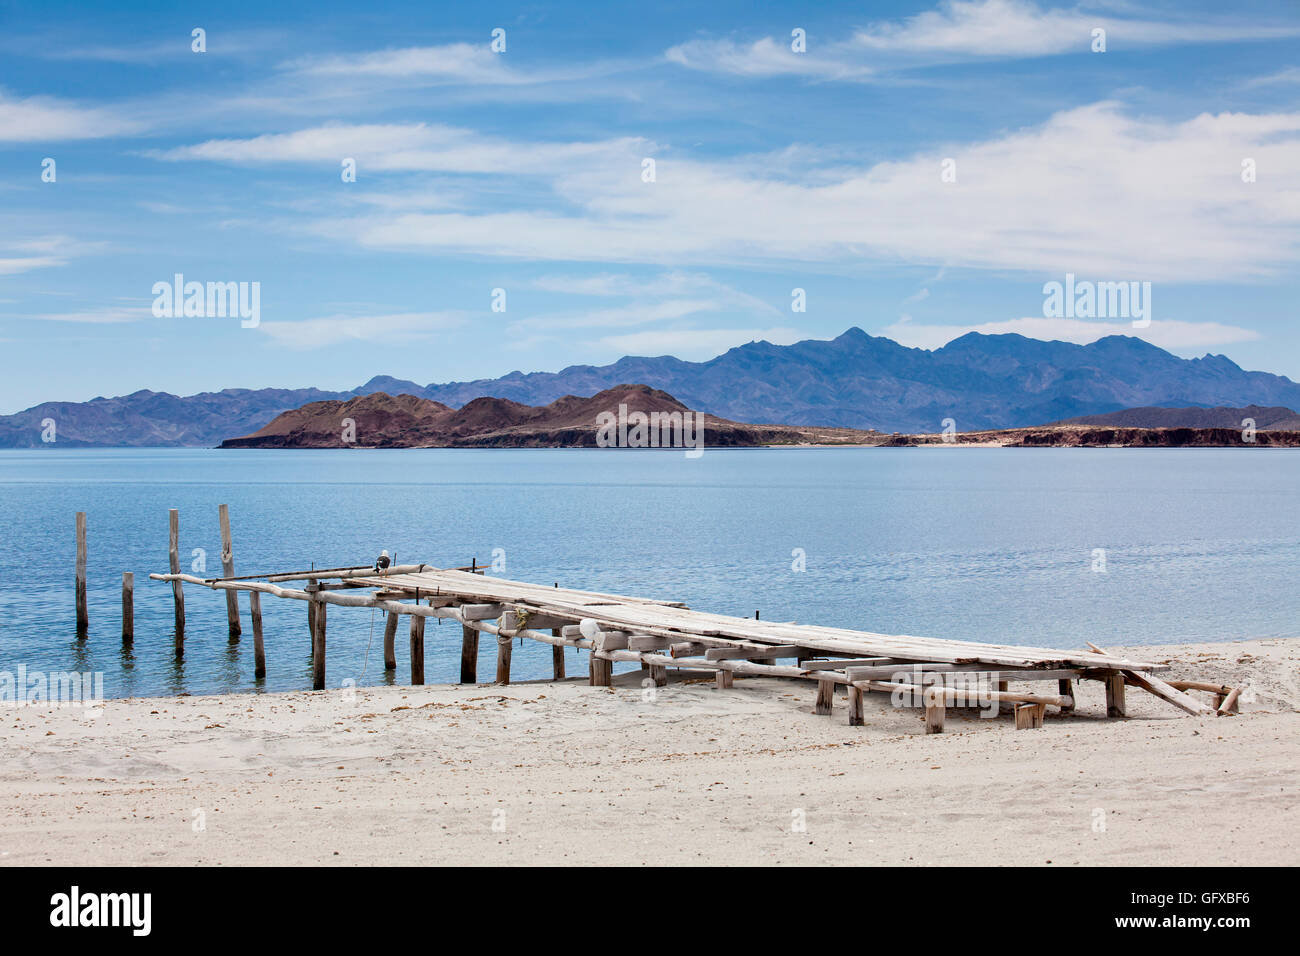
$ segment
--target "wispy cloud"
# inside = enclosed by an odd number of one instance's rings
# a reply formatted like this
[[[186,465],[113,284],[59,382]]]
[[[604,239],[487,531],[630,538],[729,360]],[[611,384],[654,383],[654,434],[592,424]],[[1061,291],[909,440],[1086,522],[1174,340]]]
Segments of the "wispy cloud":
[[[292,349],[307,350],[348,342],[364,342],[381,343],[397,336],[406,342],[428,339],[464,324],[466,320],[465,312],[399,313],[361,316],[339,315],[291,321],[262,321],[258,328],[279,344]]]
[[[393,208],[320,218],[294,228],[368,248],[560,261],[638,262],[661,265],[814,262],[839,270],[859,268],[864,260],[1059,274],[1067,271],[1146,280],[1249,279],[1275,275],[1300,259],[1300,207],[1283,171],[1300,168],[1300,114],[1206,114],[1174,122],[1130,115],[1119,103],[1103,102],[1058,113],[1039,126],[870,165],[852,166],[836,152],[819,167],[813,150],[797,165],[766,162],[763,156],[706,161],[664,149],[654,183],[640,179],[644,141],[634,139],[560,144],[513,142],[431,127],[327,127],[279,136],[220,141],[172,150],[168,159],[305,162],[363,151],[376,163],[405,168],[515,174],[513,197],[507,180],[497,178],[489,202],[463,212]],[[1260,172],[1255,183],[1241,181],[1244,158],[1252,158]],[[956,182],[942,180],[946,159],[955,160]]]
[[[806,52],[794,53],[789,37],[763,37],[745,44],[729,38],[698,38],[668,49],[666,59],[689,68],[747,76],[803,75],[817,79],[866,80],[897,69],[966,60],[1028,58],[1092,52],[1093,30],[1106,31],[1107,51],[1200,43],[1269,40],[1300,36],[1300,28],[1293,23],[1248,22],[1241,18],[1156,20],[1091,13],[1079,8],[1046,8],[1028,0],[944,0],[935,8],[904,19],[876,22],[852,32],[845,40],[823,40],[816,36],[808,37]]]
[[[37,96],[20,99],[9,96],[0,90],[0,142],[42,142],[104,138],[134,133],[143,128],[140,122],[109,108],[85,106],[50,96]]]

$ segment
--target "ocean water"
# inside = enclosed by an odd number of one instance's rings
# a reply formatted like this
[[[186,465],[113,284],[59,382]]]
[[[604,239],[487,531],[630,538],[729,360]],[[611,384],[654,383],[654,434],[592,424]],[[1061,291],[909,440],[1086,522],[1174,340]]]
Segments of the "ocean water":
[[[187,585],[186,656],[173,656],[171,586],[147,578],[168,568],[168,508],[180,509],[183,569],[206,557],[206,575],[220,574],[219,502],[231,506],[236,574],[367,564],[385,547],[401,562],[450,566],[504,559],[504,576],[542,583],[677,599],[709,611],[905,634],[1056,647],[1213,641],[1300,636],[1300,449],[991,449],[938,447],[911,449],[710,449],[697,461],[671,450],[406,450],[362,451],[65,450],[0,451],[0,671],[102,671],[107,697],[302,689],[310,686],[310,645],[303,602],[263,598],[268,676],[254,680],[247,595],[240,596],[245,636],[229,642],[223,593]],[[399,631],[396,674],[382,668],[382,615],[363,609],[329,608],[328,686],[409,682],[405,626]],[[458,680],[460,627],[430,620],[426,633],[426,678],[432,683]],[[74,513],[88,512],[90,632],[85,640],[75,637]],[[136,577],[136,638],[128,650],[120,642],[120,575],[129,569]],[[515,679],[550,676],[550,647],[527,642],[514,653]],[[494,674],[495,641],[483,640],[479,675]],[[569,650],[569,673],[585,673],[585,656]]]

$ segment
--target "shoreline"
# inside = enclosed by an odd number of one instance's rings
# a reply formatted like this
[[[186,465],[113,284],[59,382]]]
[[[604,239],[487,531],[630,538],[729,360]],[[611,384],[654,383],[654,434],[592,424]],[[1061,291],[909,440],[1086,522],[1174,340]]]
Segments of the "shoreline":
[[[1130,695],[1130,719],[1106,721],[1100,686],[1086,681],[1075,715],[1049,714],[1043,730],[1015,731],[1010,720],[954,711],[946,733],[926,736],[919,711],[891,708],[885,695],[868,694],[865,727],[848,727],[842,695],[830,717],[815,716],[807,682],[737,678],[731,690],[677,680],[646,698],[638,671],[618,676],[612,688],[587,687],[584,679],[485,684],[109,700],[98,715],[32,707],[4,710],[0,744],[11,757],[0,775],[4,806],[0,864],[330,864],[691,863],[1025,864],[1048,865],[1289,863],[1300,829],[1294,797],[1300,778],[1296,743],[1300,722],[1300,638],[1142,647],[1141,654],[1173,665],[1168,677],[1196,676],[1257,689],[1238,717],[1192,718],[1147,695]]]

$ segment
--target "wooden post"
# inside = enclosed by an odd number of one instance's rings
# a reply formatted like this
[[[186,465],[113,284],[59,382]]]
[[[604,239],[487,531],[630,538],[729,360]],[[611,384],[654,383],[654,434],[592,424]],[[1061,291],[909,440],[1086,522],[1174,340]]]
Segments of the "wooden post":
[[[76,631],[77,637],[86,637],[88,630],[87,589],[86,576],[87,562],[86,513],[78,511],[76,515]]]
[[[725,689],[733,687],[734,677],[733,671],[720,669],[715,672],[715,688],[720,689]]]
[[[1017,730],[1030,729],[1039,729],[1044,726],[1045,704],[1023,703],[1015,706],[1015,726]]]
[[[312,651],[313,677],[313,690],[324,690],[326,686],[326,647],[327,605],[314,596],[311,604],[316,605]]]
[[[505,685],[510,684],[510,675],[513,639],[509,637],[497,636],[498,649],[496,675],[496,682]]]
[[[228,505],[222,503],[219,507],[219,519],[222,544],[221,558],[224,576],[228,578],[233,577],[235,573],[233,559],[231,530]],[[237,640],[242,632],[239,616],[238,601],[238,592],[234,590],[225,591],[230,638]]]
[[[174,603],[174,641],[175,653],[177,657],[183,656],[184,648],[185,608],[182,582],[178,579],[173,579],[172,583]],[[171,574],[176,575],[180,574],[179,549],[179,513],[177,509],[169,509],[169,557]]]
[[[472,684],[476,682],[479,636],[479,631],[467,625],[462,625],[462,645],[460,682],[464,684]]]
[[[122,640],[124,645],[130,645],[133,641],[134,628],[133,621],[133,597],[134,585],[132,572],[124,572],[122,580]]]
[[[650,664],[649,667],[649,675],[655,686],[658,687],[666,686],[668,682],[667,673],[667,667],[663,665]]]
[[[864,726],[864,700],[865,692],[856,686],[850,685],[848,689],[848,722],[850,726]]]
[[[513,636],[498,633],[497,638],[498,650],[496,676],[496,683],[508,686],[510,682],[510,673],[513,642]],[[502,629],[512,631],[518,628],[519,624],[518,617],[513,611],[506,611],[498,619],[498,626]]]
[[[250,616],[251,616],[254,639],[254,648],[255,668],[254,675],[256,679],[264,678],[266,672],[260,597],[260,593],[256,591],[249,591]]]
[[[590,665],[589,682],[590,686],[612,686],[612,661],[599,657],[593,648],[590,658]]]
[[[818,687],[815,708],[815,713],[819,715],[831,715],[833,708],[833,699],[835,687],[835,682],[831,680],[818,680]]]
[[[1014,704],[1000,701],[998,707],[999,714],[1004,714],[1010,712],[1014,709]],[[995,689],[1000,693],[1007,693],[1009,688],[1009,682],[1006,680],[997,680]]]
[[[552,645],[553,674],[553,679],[557,681],[564,680],[566,676],[565,669],[564,647],[560,645]],[[558,637],[562,635],[562,628],[552,628],[552,635]]]
[[[1126,717],[1125,692],[1125,680],[1122,674],[1116,676],[1104,678],[1106,690],[1106,709],[1108,717]]]
[[[924,693],[926,734],[937,734],[943,732],[945,717],[945,697],[940,688],[931,687],[926,689]]]
[[[425,681],[425,666],[424,643],[425,617],[411,614],[410,627],[410,657],[411,685],[423,685]]]
[[[392,671],[396,669],[395,647],[395,637],[399,621],[399,615],[394,612],[388,612],[386,618],[383,639],[384,667],[386,671]]]
[[[314,649],[315,636],[316,632],[316,615],[317,603],[314,599],[309,601],[307,609],[310,647]],[[314,594],[318,588],[318,582],[314,579],[310,579],[304,589],[305,590]]]
[[[1071,697],[1073,702],[1074,692],[1071,679],[1062,679],[1058,681],[1058,695]],[[1064,714],[1073,712],[1074,708],[1074,704],[1072,701],[1070,705],[1061,707],[1060,713]]]

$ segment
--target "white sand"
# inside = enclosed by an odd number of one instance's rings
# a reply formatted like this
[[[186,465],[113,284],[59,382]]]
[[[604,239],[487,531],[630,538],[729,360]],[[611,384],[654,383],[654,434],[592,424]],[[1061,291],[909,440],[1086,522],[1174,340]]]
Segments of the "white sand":
[[[526,864],[531,863],[716,864],[789,863],[920,864],[1295,864],[1300,840],[1297,798],[1300,781],[1300,640],[1134,649],[1134,657],[1177,660],[1171,675],[1253,685],[1257,694],[1237,718],[1192,718],[1132,687],[1129,720],[1105,721],[1101,685],[1085,682],[1077,716],[1049,716],[1044,730],[1014,731],[1009,717],[987,720],[950,710],[946,734],[925,736],[918,711],[892,709],[884,695],[867,695],[866,727],[849,728],[841,697],[831,718],[814,716],[812,682],[737,679],[734,690],[674,682],[646,702],[636,672],[612,689],[590,688],[583,682],[384,689],[172,699],[108,701],[96,717],[74,709],[0,710],[0,862],[11,864]]]

